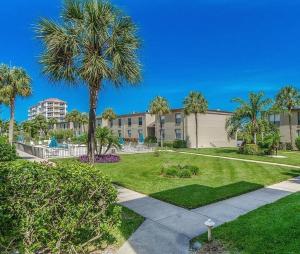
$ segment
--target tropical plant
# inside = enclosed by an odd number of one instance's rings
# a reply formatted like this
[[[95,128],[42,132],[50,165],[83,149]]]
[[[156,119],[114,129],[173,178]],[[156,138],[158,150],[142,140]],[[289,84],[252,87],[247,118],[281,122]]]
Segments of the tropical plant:
[[[247,128],[247,129],[253,138],[252,142],[255,144],[257,143],[257,134],[259,131],[259,123],[260,119],[264,119],[269,109],[269,107],[272,101],[271,99],[264,99],[264,92],[255,93],[251,92],[247,101],[240,98],[235,98],[231,101],[238,103],[239,107],[235,111],[232,116],[227,119],[226,123],[226,127],[228,135],[231,136],[238,131]]]
[[[16,159],[17,157],[16,150],[15,146],[9,143],[6,137],[0,136],[0,162],[9,161],[17,160]]]
[[[279,92],[276,97],[275,106],[280,112],[287,112],[288,114],[289,128],[290,139],[290,143],[293,145],[294,142],[292,132],[292,110],[297,107],[300,106],[300,95],[299,90],[292,86],[288,85],[288,86],[283,87]]]
[[[85,113],[81,113],[80,117],[79,121],[80,119],[80,123],[82,127],[84,134],[86,131],[85,126],[87,125],[89,120],[88,119],[88,115]]]
[[[109,149],[113,147],[117,148],[121,148],[120,141],[119,143],[119,138],[115,135],[113,133],[109,128],[105,127],[97,127],[96,130],[96,138],[99,144],[99,153],[101,156],[104,145],[105,147],[106,145],[106,149],[104,153],[105,155],[109,150]]]
[[[14,128],[15,114],[15,101],[18,96],[25,97],[30,96],[32,91],[31,86],[31,79],[24,69],[16,67],[11,68],[6,65],[2,64],[0,67],[0,80],[1,86],[0,93],[2,97],[6,98],[4,101],[10,108],[9,136],[9,142],[12,143],[13,141]]]
[[[295,141],[295,144],[298,150],[300,150],[300,136],[298,136]]]
[[[62,16],[63,23],[60,24],[53,21],[44,19],[40,21],[38,28],[38,37],[44,42],[45,48],[41,59],[44,73],[50,76],[51,80],[55,81],[59,81],[63,80],[72,83],[83,82],[88,86],[90,99],[89,106],[88,148],[89,162],[94,163],[96,119],[96,111],[98,99],[98,95],[103,85],[104,81],[109,81],[116,87],[120,87],[123,83],[135,84],[140,81],[140,65],[137,59],[137,51],[140,47],[140,43],[136,33],[136,28],[129,16],[125,16],[108,2],[100,0],[88,0],[84,1],[74,0],[65,1]]]
[[[197,92],[190,92],[190,93],[185,99],[183,103],[184,103],[184,111],[186,115],[194,114],[195,118],[195,123],[196,143],[196,148],[198,148],[198,114],[201,113],[206,113],[206,112],[208,108],[208,103],[204,96],[201,93]]]
[[[103,111],[105,112],[103,112],[101,117],[103,118],[101,119],[107,120],[111,123],[115,118],[116,120],[117,115],[115,113],[112,108],[108,108]]]
[[[264,143],[265,144],[267,145],[268,153],[272,153],[271,154],[275,151],[276,156],[277,156],[281,138],[279,130],[276,131],[268,133],[265,138]]]
[[[36,137],[38,133],[38,129],[33,120],[30,120],[26,121],[21,124],[21,128],[25,134],[26,133],[30,138],[34,138]]]
[[[49,118],[48,120],[48,124],[51,129],[54,129],[54,127],[58,122],[59,121],[55,118]]]
[[[166,98],[159,96],[157,96],[151,101],[149,109],[150,114],[155,115],[158,117],[160,126],[160,146],[163,147],[163,127],[162,116],[169,113],[170,112],[170,108],[168,102]]]
[[[41,115],[37,115],[32,121],[33,125],[35,126],[38,131],[39,135],[39,138],[42,138],[42,136],[47,135],[48,131],[49,125],[45,116]]]

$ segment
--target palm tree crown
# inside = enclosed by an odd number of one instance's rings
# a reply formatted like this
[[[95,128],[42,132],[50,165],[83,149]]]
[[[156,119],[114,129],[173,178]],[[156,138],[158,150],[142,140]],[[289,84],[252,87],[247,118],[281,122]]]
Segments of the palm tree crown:
[[[117,116],[116,115],[112,108],[107,108],[107,110],[106,108],[102,114],[102,118],[106,120],[112,121],[112,120],[116,119]]]
[[[88,152],[90,162],[94,162],[96,117],[96,110],[98,98],[98,94],[102,87],[105,80],[110,81],[114,86],[119,87],[124,82],[134,84],[140,81],[140,65],[137,59],[137,51],[140,47],[140,43],[136,33],[136,27],[133,23],[130,17],[124,15],[109,3],[101,0],[88,0],[84,1],[76,0],[70,0],[65,2],[62,14],[62,22],[61,24],[45,19],[41,20],[38,27],[38,35],[45,44],[44,52],[41,58],[41,63],[44,65],[43,72],[49,76],[51,80],[56,81],[66,80],[73,84],[78,81],[82,81],[89,87],[90,102],[88,140]]]
[[[192,113],[204,113],[207,111],[208,107],[208,103],[204,96],[201,93],[197,92],[190,92],[190,94],[185,98],[184,103],[184,113],[188,115]]]
[[[9,142],[12,143],[13,139],[14,123],[15,105],[15,101],[17,96],[25,97],[30,96],[32,92],[31,85],[31,79],[30,77],[23,68],[13,67],[11,68],[6,65],[2,64],[0,67],[0,96],[5,99],[3,101],[10,106],[10,113],[9,136]]]

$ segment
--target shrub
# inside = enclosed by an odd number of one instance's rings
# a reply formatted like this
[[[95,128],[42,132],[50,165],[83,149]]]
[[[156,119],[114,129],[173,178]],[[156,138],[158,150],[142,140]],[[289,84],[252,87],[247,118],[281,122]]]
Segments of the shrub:
[[[87,144],[87,142],[88,138],[86,133],[80,135],[76,137],[74,137],[72,138],[72,142],[78,144]]]
[[[184,140],[175,140],[173,143],[173,148],[186,148],[187,146],[187,142]]]
[[[172,164],[167,163],[163,165],[162,164],[161,173],[162,175],[168,177],[191,178],[190,177],[193,175],[198,175],[200,170],[199,169],[197,166],[190,165]]]
[[[149,136],[145,138],[144,143],[147,144],[156,144],[157,142],[157,138],[154,136]]]
[[[300,136],[296,138],[295,143],[296,146],[299,151],[300,149]]]
[[[11,161],[16,160],[17,156],[16,154],[16,150],[15,146],[10,144],[7,139],[6,137],[0,136],[0,161]]]
[[[155,158],[156,157],[159,157],[160,156],[160,152],[157,150],[155,150],[153,154]]]
[[[54,167],[44,164],[16,161],[18,162],[8,162],[0,164],[0,236],[0,253],[8,253],[13,253],[17,250],[21,253],[89,253],[91,247],[98,248],[107,242],[111,241],[110,230],[120,222],[120,208],[114,205],[117,197],[117,192],[110,182],[101,172],[91,165],[63,162]]]
[[[55,137],[59,142],[66,141],[71,138],[73,138],[74,134],[72,130],[68,129],[64,130],[53,130],[49,132],[49,136],[51,137]]]
[[[163,143],[163,147],[169,148],[173,148],[173,141],[164,141]],[[161,146],[161,142],[159,142],[159,146]]]
[[[293,150],[293,147],[291,143],[290,142],[286,142],[286,150],[290,150],[288,151]]]
[[[120,157],[118,155],[110,154],[105,154],[101,155],[95,155],[95,163],[115,163],[120,161]],[[79,157],[79,161],[84,163],[88,163],[89,161],[87,154]]]
[[[246,144],[240,148],[240,152],[244,154],[251,155],[258,155],[259,153],[259,149],[258,145],[254,144]]]

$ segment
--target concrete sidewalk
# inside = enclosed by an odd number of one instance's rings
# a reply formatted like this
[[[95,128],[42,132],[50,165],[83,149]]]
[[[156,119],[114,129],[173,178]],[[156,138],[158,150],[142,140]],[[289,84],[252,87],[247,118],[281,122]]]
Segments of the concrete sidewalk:
[[[188,253],[189,245],[189,241],[193,238],[207,231],[207,227],[203,223],[209,218],[216,222],[216,226],[233,220],[240,216],[267,204],[274,202],[292,193],[300,191],[300,176],[292,179],[282,182],[251,192],[235,197],[191,210],[184,209],[133,191],[122,187],[118,187],[119,195],[119,203],[145,217],[145,221],[138,229],[119,250],[118,254],[179,254]]]
[[[27,153],[23,151],[17,149],[17,153],[19,157],[25,160],[27,160],[33,162],[45,162],[49,160],[42,159]]]

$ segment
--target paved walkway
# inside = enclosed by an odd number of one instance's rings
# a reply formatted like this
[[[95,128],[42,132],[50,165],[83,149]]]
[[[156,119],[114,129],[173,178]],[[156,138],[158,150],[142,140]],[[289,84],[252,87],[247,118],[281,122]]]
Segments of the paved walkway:
[[[207,228],[203,223],[209,218],[216,222],[216,226],[233,220],[240,216],[267,204],[274,202],[294,192],[300,191],[300,176],[292,179],[282,182],[245,194],[222,201],[190,210],[175,206],[170,204],[133,191],[122,187],[117,187],[119,192],[119,203],[145,217],[145,221],[119,250],[117,254],[183,254],[188,253],[189,245],[189,241],[193,238],[201,234],[206,232]]]
[[[44,162],[48,160],[42,159],[27,153],[23,151],[17,149],[17,154],[23,159],[28,160],[32,162]]]
[[[188,152],[169,150],[158,150],[164,152],[176,153],[194,155],[206,157],[219,158],[229,160],[241,161],[253,163],[257,163],[270,165],[287,167],[300,169],[300,166],[293,165],[287,164],[278,163],[263,161],[257,160],[253,160],[240,158],[223,156],[216,155],[212,155],[199,153]]]

